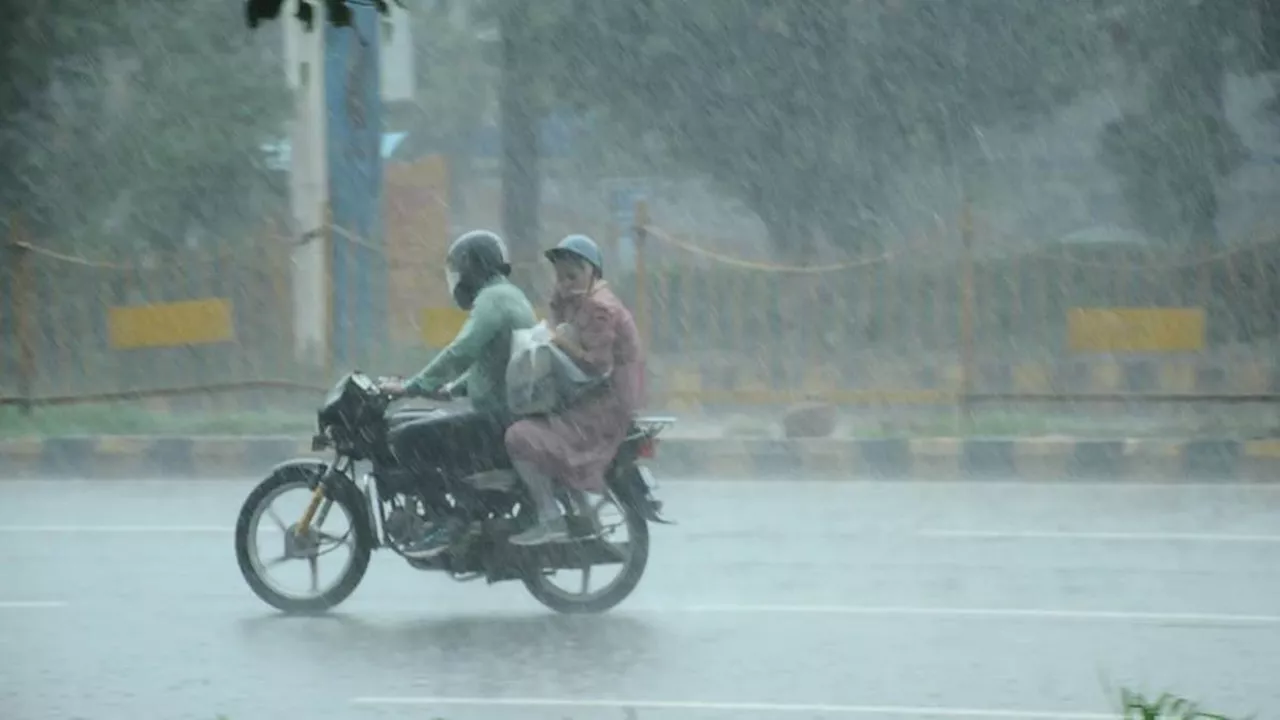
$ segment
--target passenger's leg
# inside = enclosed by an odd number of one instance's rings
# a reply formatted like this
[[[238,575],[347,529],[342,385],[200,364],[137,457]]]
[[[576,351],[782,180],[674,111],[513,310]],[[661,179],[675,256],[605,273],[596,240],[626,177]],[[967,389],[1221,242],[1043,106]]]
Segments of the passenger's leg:
[[[537,521],[534,526],[511,537],[510,541],[517,545],[537,545],[560,540],[567,538],[567,525],[555,496],[555,480],[528,461],[513,460],[514,467],[528,489],[534,504]]]
[[[522,420],[513,424],[505,433],[505,444],[514,468],[528,489],[536,515],[536,525],[511,537],[510,542],[519,545],[536,545],[567,538],[567,527],[559,505],[556,500],[556,481],[540,467],[539,457],[546,454],[539,449],[538,435],[546,429],[535,420]]]
[[[572,510],[575,515],[589,523],[592,535],[597,536],[603,533],[603,527],[599,517],[599,510],[606,497],[602,494],[570,487],[568,493]]]

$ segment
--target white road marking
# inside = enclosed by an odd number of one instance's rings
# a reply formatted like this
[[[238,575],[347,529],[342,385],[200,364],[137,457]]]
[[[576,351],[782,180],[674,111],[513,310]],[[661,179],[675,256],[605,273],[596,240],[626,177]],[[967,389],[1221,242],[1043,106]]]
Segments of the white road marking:
[[[173,526],[151,525],[15,525],[11,526],[0,526],[0,533],[11,534],[38,533],[63,534],[79,533],[98,534],[122,534],[167,533],[181,534],[212,533],[228,534],[234,532],[234,528],[230,527],[209,525],[177,525]]]
[[[753,605],[739,604],[700,604],[684,606],[642,605],[629,607],[626,612],[641,614],[724,614],[827,615],[877,617],[917,617],[1016,620],[1134,622],[1166,624],[1238,626],[1280,626],[1280,615],[1268,615],[1213,613],[1082,610],[1026,608],[979,608],[880,606],[766,604]],[[0,609],[55,609],[68,607],[68,603],[60,601],[16,601],[0,601]],[[365,609],[383,611],[400,611],[421,614],[421,608],[414,606],[390,605],[360,605]],[[500,614],[504,609],[495,608]]]
[[[911,536],[934,539],[975,540],[1038,540],[1144,542],[1187,542],[1241,544],[1280,544],[1280,535],[1159,532],[1052,531],[999,531],[926,529],[901,533],[890,531],[887,536]],[[231,534],[235,527],[214,525],[90,525],[50,524],[46,525],[0,525],[0,534],[48,533],[56,534]],[[275,527],[261,527],[260,531],[279,532]]]
[[[872,606],[703,604],[686,608],[682,612],[721,614],[807,614],[979,618],[1143,622],[1215,625],[1280,625],[1280,616],[1213,613],[1179,613],[1019,608],[969,608]]]
[[[1179,532],[1115,532],[1093,531],[991,531],[966,530],[922,530],[915,533],[922,537],[954,539],[1042,540],[1079,540],[1141,542],[1164,542],[1168,541],[1218,543],[1247,543],[1270,544],[1280,543],[1280,535],[1248,534],[1185,533]]]
[[[351,704],[377,706],[434,706],[587,708],[779,713],[830,714],[908,717],[913,718],[997,718],[1005,720],[1113,720],[1114,714],[1077,711],[1052,711],[947,707],[880,706],[839,704],[634,700],[556,698],[406,697],[358,697],[351,700]]]
[[[67,607],[68,603],[59,601],[4,601],[0,600],[0,610],[16,610],[39,609],[55,609]]]

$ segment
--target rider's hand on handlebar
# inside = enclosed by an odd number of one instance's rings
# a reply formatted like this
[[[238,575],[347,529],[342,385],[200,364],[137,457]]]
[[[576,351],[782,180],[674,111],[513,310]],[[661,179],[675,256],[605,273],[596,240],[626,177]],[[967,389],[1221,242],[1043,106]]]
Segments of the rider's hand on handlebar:
[[[399,378],[387,377],[383,377],[378,379],[378,386],[380,391],[392,398],[398,398],[407,395],[408,391],[403,380]]]
[[[378,386],[381,392],[393,399],[400,399],[408,397],[413,397],[442,402],[447,402],[454,399],[454,394],[450,385],[444,385],[433,391],[425,391],[419,386],[409,386],[404,379],[395,377],[383,377],[378,379]]]

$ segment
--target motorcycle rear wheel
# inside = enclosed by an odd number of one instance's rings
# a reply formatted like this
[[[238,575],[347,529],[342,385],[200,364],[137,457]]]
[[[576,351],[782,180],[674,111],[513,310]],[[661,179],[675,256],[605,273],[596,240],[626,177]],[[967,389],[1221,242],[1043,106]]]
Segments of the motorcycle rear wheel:
[[[539,572],[530,573],[523,578],[523,583],[532,596],[548,608],[562,614],[599,614],[609,611],[625,600],[637,587],[645,572],[649,555],[650,539],[648,523],[640,509],[629,502],[615,496],[611,501],[622,511],[628,532],[629,553],[622,570],[603,592],[588,596],[573,596],[553,585],[546,576]]]
[[[235,533],[235,552],[241,573],[251,590],[268,605],[289,614],[312,614],[325,612],[346,600],[359,585],[368,568],[372,550],[372,537],[364,518],[365,509],[358,488],[346,477],[330,482],[335,491],[326,494],[326,500],[332,500],[351,520],[351,558],[338,581],[324,591],[309,597],[292,596],[275,589],[263,578],[261,560],[251,551],[256,550],[257,541],[251,541],[251,534],[265,509],[264,504],[282,492],[295,487],[313,489],[320,480],[320,470],[314,467],[290,467],[278,471],[260,483],[245,499],[238,516]]]

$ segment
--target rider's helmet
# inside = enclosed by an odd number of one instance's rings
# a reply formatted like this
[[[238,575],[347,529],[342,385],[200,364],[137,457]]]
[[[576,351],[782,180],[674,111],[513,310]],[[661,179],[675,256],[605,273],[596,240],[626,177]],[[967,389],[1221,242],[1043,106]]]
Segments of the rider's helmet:
[[[498,275],[509,276],[511,271],[506,243],[497,234],[486,230],[473,230],[458,237],[449,248],[446,258],[446,275],[451,296],[460,308],[470,311],[478,293],[489,280]]]
[[[580,234],[573,234],[565,237],[552,249],[547,250],[544,254],[547,259],[553,262],[560,258],[567,256],[575,257],[584,261],[594,268],[596,278],[603,277],[603,259],[601,251],[597,245],[590,237]]]

